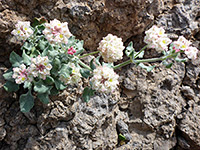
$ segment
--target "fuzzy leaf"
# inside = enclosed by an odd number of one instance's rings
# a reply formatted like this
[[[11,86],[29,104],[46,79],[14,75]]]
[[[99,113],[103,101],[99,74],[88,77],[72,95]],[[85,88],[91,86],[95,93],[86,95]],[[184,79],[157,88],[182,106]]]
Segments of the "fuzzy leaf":
[[[23,50],[32,51],[32,50],[34,46],[31,42],[25,42],[21,49]]]
[[[130,57],[134,56],[135,50],[133,47],[133,44],[134,43],[130,42],[125,51],[125,54],[129,57]]]
[[[163,64],[166,68],[171,68],[173,64],[172,62],[170,63],[169,63],[165,60],[162,62]]]
[[[54,74],[52,75],[57,76],[58,74],[58,70],[60,70],[61,66],[61,62],[59,58],[55,58],[52,63],[53,68],[51,70],[51,74]]]
[[[59,74],[65,76],[63,77],[68,78],[72,73],[72,68],[65,64],[64,64],[59,72]]]
[[[178,62],[185,62],[189,59],[186,58],[182,59],[177,57],[174,59]]]
[[[64,90],[66,87],[67,86],[63,84],[65,83],[63,83],[59,80],[55,80],[55,85],[57,90]]]
[[[143,58],[144,55],[144,51],[141,52],[139,53],[138,51],[135,55],[138,55],[137,57],[139,57],[139,58]],[[139,54],[139,55],[138,54]]]
[[[26,51],[23,51],[22,58],[23,58],[23,62],[27,65],[30,65],[31,63],[31,58],[24,52]]]
[[[50,95],[57,95],[59,92],[56,87],[53,87],[50,92]]]
[[[26,82],[28,81],[25,82],[23,87],[26,88],[31,89],[32,85],[31,82]]]
[[[44,83],[48,85],[52,85],[54,83],[54,79],[50,76],[47,76],[45,80],[44,79]]]
[[[12,64],[13,67],[17,67],[20,66],[21,62],[22,64],[22,57],[21,57],[13,51],[12,51],[10,55],[10,58],[9,59]]]
[[[99,66],[101,66],[101,64],[99,60],[100,60],[101,55],[99,55],[95,60],[96,64]]]
[[[87,102],[91,99],[89,98],[94,95],[94,90],[90,89],[92,88],[86,87],[83,92],[83,93],[82,97],[85,102]]]
[[[96,69],[96,66],[94,64],[94,57],[90,62],[90,67],[92,70]]]
[[[80,72],[83,77],[87,79],[91,74],[90,75],[90,70],[82,68],[81,70],[80,68]]]
[[[20,110],[23,112],[29,112],[34,105],[34,98],[32,94],[31,95],[31,90],[29,90],[26,94],[22,94],[20,97],[20,101],[19,99],[20,105]]]
[[[47,104],[49,103],[49,98],[48,93],[38,93],[37,96],[40,100],[42,103]]]
[[[40,93],[46,93],[50,88],[50,87],[45,85],[43,81],[39,80],[41,81],[36,82],[34,86],[34,91]]]
[[[14,83],[14,79],[12,77],[13,73],[12,68],[8,69],[3,75],[4,79],[9,81],[13,81]]]
[[[147,72],[148,72],[152,71],[155,66],[156,65],[152,66],[147,66],[142,63],[141,63],[137,66],[141,66],[140,67],[147,70]]]
[[[19,84],[13,83],[15,82],[7,81],[4,85],[4,89],[9,92],[17,92],[15,91],[19,90]]]
[[[43,39],[39,41],[38,45],[41,51],[42,50],[43,51],[47,46],[48,42]]]

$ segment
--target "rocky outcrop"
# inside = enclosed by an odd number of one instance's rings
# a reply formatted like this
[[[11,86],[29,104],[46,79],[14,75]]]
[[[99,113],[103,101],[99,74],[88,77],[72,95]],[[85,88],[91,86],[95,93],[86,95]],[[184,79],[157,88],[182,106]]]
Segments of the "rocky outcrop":
[[[200,150],[200,117],[199,113],[200,109],[200,82],[199,78],[200,72],[200,59],[190,62],[184,63],[175,63],[171,69],[167,69],[157,62],[154,70],[149,73],[142,69],[133,65],[128,66],[117,71],[120,75],[120,80],[121,84],[119,93],[115,93],[112,95],[98,94],[91,99],[88,103],[83,102],[77,88],[69,88],[64,91],[57,97],[51,97],[51,103],[45,106],[36,99],[34,108],[28,113],[20,113],[18,99],[20,92],[16,93],[6,93],[2,87],[4,82],[2,75],[9,65],[8,60],[8,56],[12,50],[18,51],[20,47],[20,43],[15,40],[10,33],[18,20],[31,20],[35,17],[45,16],[48,20],[56,18],[62,21],[67,21],[71,32],[80,39],[85,40],[85,48],[88,50],[95,50],[101,38],[109,33],[122,37],[125,44],[132,40],[135,48],[141,48],[143,45],[143,32],[153,24],[157,24],[164,27],[171,38],[176,38],[181,34],[193,41],[193,45],[200,48],[200,19],[200,2],[196,0],[97,0],[94,2],[91,0],[58,0],[34,0],[30,1],[26,0],[6,0],[0,2],[0,113],[0,150],[7,150],[24,149],[29,150],[36,149],[75,149],[114,149],[118,150],[125,149],[130,149],[181,150],[185,149],[194,150]],[[152,50],[146,52],[145,57],[159,56],[160,54]],[[125,140],[120,140],[120,135],[124,136]]]

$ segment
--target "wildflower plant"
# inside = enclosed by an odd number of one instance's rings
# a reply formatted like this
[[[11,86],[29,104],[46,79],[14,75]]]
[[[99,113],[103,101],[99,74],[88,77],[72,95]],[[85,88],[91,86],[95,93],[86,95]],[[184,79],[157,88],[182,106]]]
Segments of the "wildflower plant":
[[[164,29],[156,26],[155,25],[147,31],[143,41],[148,44],[139,51],[136,52],[131,41],[126,49],[121,39],[114,35],[109,34],[100,41],[97,51],[84,54],[83,41],[78,40],[73,36],[69,30],[67,21],[63,23],[55,19],[49,23],[43,18],[39,19],[35,19],[32,24],[29,22],[25,22],[19,21],[12,33],[18,40],[23,42],[23,46],[21,47],[22,53],[22,57],[13,51],[10,55],[9,59],[12,65],[12,67],[5,72],[3,76],[7,81],[4,85],[5,90],[9,92],[15,92],[21,88],[26,92],[20,96],[19,100],[20,104],[20,108],[22,112],[29,112],[34,105],[34,100],[36,97],[45,104],[49,103],[50,99],[49,98],[50,95],[56,95],[70,85],[73,86],[79,86],[84,78],[88,80],[90,84],[90,86],[85,87],[83,91],[82,98],[87,102],[90,98],[96,92],[111,93],[118,89],[119,82],[118,80],[119,76],[114,71],[114,70],[132,63],[150,72],[155,66],[142,64],[146,62],[154,62],[159,61],[169,69],[173,63],[169,63],[168,59],[173,59],[179,62],[183,62],[187,61],[187,58],[180,58],[182,52],[190,59],[196,59],[197,57],[198,49],[190,45],[193,44],[182,36],[179,37],[177,41],[172,42],[167,36]],[[163,56],[156,58],[143,59],[144,51],[148,48],[153,48],[163,53]],[[81,61],[81,58],[88,56],[99,53],[98,57],[91,60],[88,65]],[[129,60],[116,65],[113,63],[123,58],[123,52],[125,49],[125,53]],[[101,56],[104,62],[99,62]]]

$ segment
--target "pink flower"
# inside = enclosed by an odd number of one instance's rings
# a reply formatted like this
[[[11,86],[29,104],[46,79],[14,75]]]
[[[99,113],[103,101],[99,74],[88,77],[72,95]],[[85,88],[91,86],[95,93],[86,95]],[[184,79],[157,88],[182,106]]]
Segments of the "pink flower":
[[[18,67],[13,68],[13,72],[14,72],[12,77],[14,78],[16,83],[19,84],[23,83],[27,81],[31,82],[32,80],[32,76],[29,69],[26,69],[26,66],[23,64]]]
[[[72,54],[76,53],[76,50],[72,47],[69,48],[67,53],[70,55],[74,55]]]

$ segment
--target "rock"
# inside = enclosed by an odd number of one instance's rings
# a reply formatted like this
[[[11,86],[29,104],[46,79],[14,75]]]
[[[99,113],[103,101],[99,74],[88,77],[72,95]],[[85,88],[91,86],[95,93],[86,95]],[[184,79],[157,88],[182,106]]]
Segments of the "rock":
[[[120,133],[125,137],[127,141],[130,141],[132,137],[131,136],[128,129],[128,125],[126,124],[121,120],[117,122],[117,128],[119,132]]]
[[[4,128],[0,127],[0,141],[3,140],[6,135],[6,130]]]
[[[62,21],[67,21],[69,24],[70,31],[81,40],[84,40],[85,48],[92,50],[96,49],[100,40],[109,33],[111,33],[120,37],[125,41],[131,37],[141,34],[147,26],[152,24],[154,20],[154,15],[158,15],[164,9],[164,5],[162,1],[142,0],[136,1],[127,0],[129,1],[119,0],[112,1],[106,0],[99,0],[94,2],[90,0],[78,1],[78,0],[71,2],[72,1],[62,0],[57,1],[41,0],[37,1],[33,0],[31,2],[23,0],[16,0],[12,1],[8,0],[0,3],[0,25],[0,38],[2,42],[0,44],[0,56],[8,56],[6,57],[1,57],[0,62],[4,62],[8,58],[9,53],[14,49],[19,50],[20,42],[16,46],[16,41],[13,41],[12,36],[10,33],[13,30],[14,26],[18,20],[31,20],[35,17],[45,16],[48,20],[56,18]]]
[[[75,148],[71,145],[72,141],[69,140],[68,136],[68,132],[67,127],[66,129],[67,124],[61,124],[54,129],[56,130],[53,130],[48,133],[44,136],[39,138],[35,138],[35,139],[31,137],[28,140],[24,149],[27,150],[47,149],[59,149],[68,150],[70,149],[75,150]]]
[[[186,146],[191,148],[189,149],[193,149],[195,150],[200,149],[200,129],[199,125],[200,121],[200,114],[199,116],[200,107],[195,101],[191,100],[190,103],[188,110],[184,113],[184,117],[183,118],[178,125],[179,130],[181,131],[182,135],[187,142]],[[181,143],[180,145],[182,146]]]
[[[175,5],[166,13],[160,14],[157,19],[157,21],[156,21],[158,25],[165,27],[166,30],[170,33],[179,35],[180,34],[186,36],[184,37],[189,37],[195,33],[199,32],[198,23],[196,20],[196,17],[198,13],[199,9],[198,4],[199,6],[199,1],[189,1],[185,0],[184,2],[177,1]]]
[[[118,150],[125,149],[155,149],[159,150],[178,149],[187,149],[196,150],[200,149],[200,135],[199,130],[200,118],[199,114],[200,84],[199,76],[200,72],[200,58],[184,63],[176,63],[169,69],[164,68],[158,63],[151,63],[156,65],[153,71],[149,73],[142,69],[134,65],[130,65],[119,70],[121,86],[120,87],[121,93],[112,93],[112,95],[100,94],[95,95],[88,103],[83,102],[80,97],[80,91],[74,87],[70,87],[57,96],[51,97],[51,102],[47,105],[42,104],[39,100],[35,100],[35,105],[30,113],[21,113],[19,109],[19,93],[8,93],[2,88],[5,81],[3,78],[3,73],[10,65],[8,58],[11,51],[14,50],[18,53],[22,43],[18,41],[10,34],[18,20],[31,20],[35,17],[45,16],[49,21],[55,18],[69,23],[70,30],[78,39],[86,41],[84,46],[88,51],[96,49],[100,40],[109,33],[116,35],[122,38],[126,46],[132,39],[134,47],[138,50],[144,45],[143,41],[144,31],[148,29],[154,24],[165,27],[167,34],[173,39],[177,39],[181,34],[192,40],[194,46],[198,47],[200,43],[199,38],[200,29],[198,27],[200,22],[199,20],[200,4],[199,0],[112,0],[96,0],[95,2],[91,0],[76,0],[72,1],[64,0],[34,0],[30,1],[26,0],[7,0],[5,1],[0,1],[0,97],[0,150],[8,150],[23,149],[27,150],[38,149],[62,149],[66,150],[71,149],[114,149]],[[161,56],[161,54],[153,50],[149,50],[145,52],[145,58]],[[126,143],[119,143],[119,133],[123,134],[128,140]],[[87,62],[91,59],[84,60]]]

